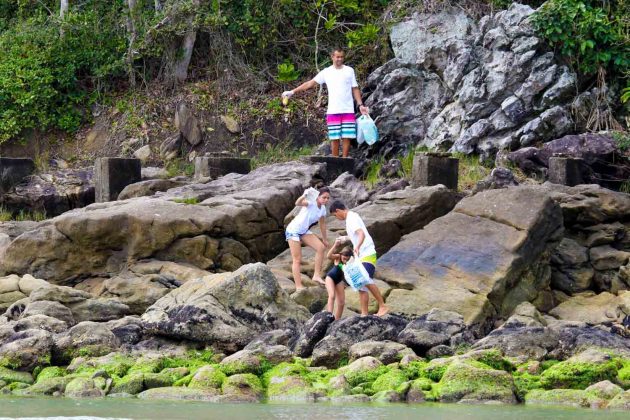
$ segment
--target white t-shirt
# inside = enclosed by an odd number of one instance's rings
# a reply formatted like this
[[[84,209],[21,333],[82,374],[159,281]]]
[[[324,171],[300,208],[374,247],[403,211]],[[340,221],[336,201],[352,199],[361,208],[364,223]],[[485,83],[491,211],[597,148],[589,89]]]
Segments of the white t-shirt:
[[[352,92],[352,88],[358,87],[355,75],[354,69],[348,66],[343,65],[339,70],[332,65],[317,73],[314,79],[319,85],[326,83],[328,92],[328,103],[327,114],[333,114],[354,113],[354,104]]]
[[[359,255],[361,258],[369,256],[376,253],[375,246],[372,238],[368,232],[362,219],[356,212],[348,211],[346,219],[346,229],[347,233],[350,238],[354,248],[356,249],[359,238],[357,232],[359,230],[363,230],[365,237],[363,242],[359,251]]]
[[[298,214],[289,224],[286,230],[287,232],[301,235],[305,234],[309,229],[311,225],[319,221],[320,218],[327,216],[327,210],[325,205],[318,207],[316,203],[309,203],[307,207],[302,207]]]

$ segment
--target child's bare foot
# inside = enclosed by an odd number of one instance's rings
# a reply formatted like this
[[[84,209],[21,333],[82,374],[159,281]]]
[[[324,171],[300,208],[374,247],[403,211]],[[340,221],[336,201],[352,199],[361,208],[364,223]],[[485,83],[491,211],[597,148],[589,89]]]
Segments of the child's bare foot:
[[[381,317],[388,313],[389,312],[389,308],[387,306],[383,305],[384,306],[381,306],[376,314],[377,316]]]
[[[315,276],[311,279],[315,282],[325,286],[325,284],[326,284],[322,278],[318,276]]]

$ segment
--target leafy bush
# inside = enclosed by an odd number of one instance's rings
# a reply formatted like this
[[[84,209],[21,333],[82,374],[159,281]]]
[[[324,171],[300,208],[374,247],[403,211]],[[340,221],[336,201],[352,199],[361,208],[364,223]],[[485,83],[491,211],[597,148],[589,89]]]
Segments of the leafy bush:
[[[532,24],[539,34],[544,37],[551,46],[555,48],[564,56],[581,72],[587,74],[595,74],[600,67],[612,70],[611,76],[622,75],[630,69],[630,41],[628,29],[629,20],[627,0],[613,0],[609,2],[605,2],[594,0],[549,0],[533,15]]]

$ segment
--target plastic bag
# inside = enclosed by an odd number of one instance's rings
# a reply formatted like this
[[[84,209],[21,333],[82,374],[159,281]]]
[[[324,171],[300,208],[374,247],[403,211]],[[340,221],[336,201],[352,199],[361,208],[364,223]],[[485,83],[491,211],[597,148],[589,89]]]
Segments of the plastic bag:
[[[357,291],[366,285],[371,283],[371,279],[367,271],[361,262],[361,261],[353,257],[343,266],[343,270],[345,281],[356,291]]]
[[[372,145],[377,142],[379,137],[378,132],[376,125],[369,115],[361,115],[357,120],[357,141],[359,141],[359,137],[369,145]]]
[[[319,194],[318,190],[315,189],[311,187],[307,189],[306,188],[304,195],[307,201],[311,204],[315,204]]]

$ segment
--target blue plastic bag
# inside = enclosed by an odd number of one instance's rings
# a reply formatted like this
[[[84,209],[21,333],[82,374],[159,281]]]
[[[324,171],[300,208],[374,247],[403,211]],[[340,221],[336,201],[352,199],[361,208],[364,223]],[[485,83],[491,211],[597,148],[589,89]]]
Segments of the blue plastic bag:
[[[364,140],[368,145],[372,145],[378,141],[378,130],[374,122],[369,115],[361,115],[357,120],[357,141],[361,144]],[[360,138],[363,141],[359,141]]]
[[[362,289],[365,285],[373,283],[367,271],[361,262],[361,261],[356,258],[352,257],[347,263],[343,265],[343,269],[342,269],[346,283],[350,286],[356,291]]]

